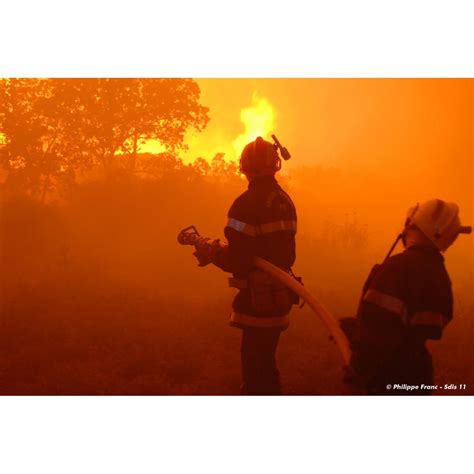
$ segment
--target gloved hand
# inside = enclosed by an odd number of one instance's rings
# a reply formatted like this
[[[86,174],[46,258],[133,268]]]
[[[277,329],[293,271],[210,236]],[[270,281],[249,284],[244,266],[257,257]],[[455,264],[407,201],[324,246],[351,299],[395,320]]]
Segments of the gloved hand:
[[[194,253],[199,262],[199,266],[205,266],[211,263],[219,264],[228,245],[223,243],[218,239],[213,239],[207,238],[202,240],[195,244],[196,251]]]
[[[199,266],[206,266],[212,262],[211,257],[211,244],[210,246],[211,239],[207,238],[198,241],[195,245],[196,250],[193,254],[197,259],[199,263]]]

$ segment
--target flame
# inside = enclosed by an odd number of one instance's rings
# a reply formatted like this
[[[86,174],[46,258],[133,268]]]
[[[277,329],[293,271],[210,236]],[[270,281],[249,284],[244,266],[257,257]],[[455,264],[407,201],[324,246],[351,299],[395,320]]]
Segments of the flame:
[[[250,106],[240,109],[240,119],[245,131],[232,140],[232,135],[217,122],[214,126],[199,133],[192,131],[186,135],[185,140],[188,149],[180,151],[178,156],[185,163],[193,163],[199,156],[210,162],[219,153],[224,153],[224,160],[228,162],[238,162],[243,148],[250,142],[254,140],[259,136],[268,140],[276,125],[276,110],[269,100],[254,91],[252,95]],[[140,152],[157,153],[164,152],[164,148],[158,140],[148,140],[140,146]],[[214,120],[219,121],[219,117]]]
[[[260,135],[263,139],[275,129],[276,113],[275,109],[268,99],[259,96],[255,90],[252,96],[252,106],[241,109],[240,118],[245,127],[245,131],[234,139],[232,143],[234,151],[234,159],[238,161],[243,148],[250,142],[254,140]]]

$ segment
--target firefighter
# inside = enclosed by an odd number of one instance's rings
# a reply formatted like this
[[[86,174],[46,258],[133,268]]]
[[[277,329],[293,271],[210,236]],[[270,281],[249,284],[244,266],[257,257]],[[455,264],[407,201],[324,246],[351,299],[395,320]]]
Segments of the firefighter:
[[[210,258],[213,263],[226,271],[233,273],[233,277],[229,279],[229,285],[239,290],[233,302],[230,320],[231,326],[242,329],[241,353],[242,375],[243,381],[240,393],[251,395],[276,395],[281,393],[280,380],[275,357],[280,333],[288,327],[291,307],[296,303],[294,295],[284,286],[253,266],[252,259],[255,255],[261,257],[289,273],[295,260],[295,239],[297,220],[295,207],[290,197],[278,184],[275,175],[281,168],[281,161],[278,151],[279,147],[259,137],[243,149],[240,160],[240,170],[248,179],[248,189],[235,200],[229,211],[225,234],[228,244],[216,247]]]
[[[434,199],[417,205],[409,210],[404,229],[393,246],[401,239],[405,248],[404,252],[390,257],[390,252],[383,264],[375,266],[364,286],[355,326],[355,333],[347,332],[352,337],[353,353],[349,369],[346,373],[346,382],[359,393],[396,395],[401,394],[415,394],[430,395],[434,389],[432,359],[426,347],[426,340],[441,340],[443,330],[453,317],[453,300],[450,280],[445,267],[443,254],[454,242],[460,233],[470,233],[472,228],[460,225],[458,206],[454,203]],[[354,328],[350,321],[344,321],[343,328]]]

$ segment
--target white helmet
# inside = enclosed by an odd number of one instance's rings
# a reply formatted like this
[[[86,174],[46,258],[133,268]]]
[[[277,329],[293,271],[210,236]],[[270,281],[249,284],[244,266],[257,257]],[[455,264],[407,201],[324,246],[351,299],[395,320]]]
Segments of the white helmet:
[[[460,233],[468,234],[472,232],[472,227],[468,226],[462,226],[459,217],[459,208],[457,204],[448,202],[438,199],[433,199],[417,205],[409,209],[405,226],[406,229],[415,226],[441,251],[445,251],[456,239]]]

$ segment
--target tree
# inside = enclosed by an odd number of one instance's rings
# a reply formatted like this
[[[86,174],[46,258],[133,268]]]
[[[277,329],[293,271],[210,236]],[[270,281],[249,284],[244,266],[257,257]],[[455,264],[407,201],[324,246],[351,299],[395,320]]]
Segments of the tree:
[[[8,79],[0,81],[0,132],[4,137],[0,150],[0,163],[9,173],[9,181],[25,186],[34,194],[40,192],[43,196],[55,183],[73,181],[77,171],[101,165],[106,174],[110,174],[117,162],[126,164],[129,170],[134,171],[140,144],[149,139],[159,140],[166,152],[173,152],[184,147],[184,133],[190,128],[200,131],[208,124],[208,109],[199,103],[200,89],[193,79]]]

